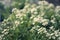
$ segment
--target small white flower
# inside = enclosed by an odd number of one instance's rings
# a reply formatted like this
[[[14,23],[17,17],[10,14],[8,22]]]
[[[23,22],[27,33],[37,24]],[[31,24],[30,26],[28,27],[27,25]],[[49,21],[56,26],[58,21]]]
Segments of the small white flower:
[[[53,29],[53,26],[51,26],[50,29]]]
[[[41,20],[38,18],[34,18],[34,22],[37,22]]]
[[[60,9],[60,6],[56,6],[57,9]]]
[[[8,32],[5,32],[4,35],[8,34]]]
[[[53,23],[55,23],[55,21],[53,20],[50,21]]]
[[[48,8],[54,7],[54,5],[53,4],[49,4]]]
[[[21,14],[19,12],[17,15],[16,13],[16,18],[20,18]]]
[[[17,10],[17,8],[13,8],[12,11],[13,12]]]
[[[45,22],[41,24],[44,25],[44,26],[48,24],[48,22]]]
[[[41,33],[46,33],[47,31],[45,30],[47,29],[42,27],[37,30],[39,35],[40,32]]]
[[[19,14],[20,12],[20,10],[16,10],[16,13]]]
[[[51,36],[55,34],[53,33],[50,34]]]
[[[21,13],[17,13],[19,14],[16,14],[16,18],[21,18],[22,16],[26,16],[25,15]]]
[[[42,4],[42,1],[39,1],[38,4]]]
[[[1,32],[3,33],[7,31],[7,29],[5,29]]]
[[[51,37],[54,39],[57,37],[53,36]]]
[[[23,8],[29,8],[30,6],[30,4],[28,4]]]
[[[20,23],[20,22],[16,20],[15,23],[17,27]]]
[[[57,31],[54,31],[55,36],[58,37],[59,35],[58,36],[59,30],[55,30]]]
[[[51,39],[51,36],[48,38]]]
[[[41,23],[43,19],[43,17],[38,16],[32,20],[35,22],[37,22]]]
[[[52,36],[48,33],[46,33],[46,37]]]
[[[58,37],[58,40],[60,40],[60,37]]]
[[[31,11],[31,13],[33,13],[38,10],[36,8],[32,8]]]
[[[45,25],[43,26],[47,25],[49,20],[48,19],[44,19],[40,22],[42,22],[42,25]]]
[[[41,5],[48,5],[49,3],[45,1],[39,1],[38,4]]]
[[[38,14],[38,12],[34,12],[34,14]]]

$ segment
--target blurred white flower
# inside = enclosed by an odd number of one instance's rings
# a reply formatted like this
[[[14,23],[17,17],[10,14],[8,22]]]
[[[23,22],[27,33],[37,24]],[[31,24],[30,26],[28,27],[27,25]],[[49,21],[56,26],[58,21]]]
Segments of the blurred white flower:
[[[59,35],[58,36],[59,30],[55,30],[57,31],[54,31],[55,36],[58,37]]]
[[[44,26],[48,24],[49,20],[48,19],[44,19],[40,22],[42,22],[42,26],[43,24]]]
[[[53,36],[51,37],[54,39],[57,37]]]
[[[45,22],[41,24],[44,25],[44,26],[48,24],[48,22]]]
[[[60,9],[60,6],[56,6],[57,9]]]
[[[39,13],[37,12],[36,10],[34,13],[35,15]]]
[[[19,12],[19,14],[16,14],[16,18],[20,18],[22,16]]]
[[[47,38],[51,39],[51,35],[50,37]]]
[[[43,17],[40,17],[39,15],[32,20],[35,22],[37,22],[41,23],[43,19]]]
[[[55,23],[55,20],[51,20],[52,23]]]
[[[8,34],[8,32],[5,32],[4,35]]]
[[[38,10],[36,8],[32,8],[31,11],[31,13],[33,13]]]
[[[20,17],[25,16],[25,14],[19,13],[17,15],[16,13],[16,18],[22,18]]]
[[[16,8],[14,8],[13,7],[12,12],[14,12],[18,9]]]
[[[53,33],[49,34],[52,36],[55,34]]]
[[[21,22],[16,20],[15,23],[15,24],[17,27],[20,23]]]
[[[60,13],[60,6],[56,6],[55,13],[56,11],[56,15],[59,14],[60,14],[59,11]]]
[[[53,27],[55,26],[51,26],[50,29],[53,30]]]
[[[51,3],[52,4],[49,4],[48,8],[54,7],[55,6]]]
[[[42,27],[37,30],[39,35],[40,32],[41,33],[46,33],[47,31],[45,30],[47,29]]]
[[[46,35],[46,37],[50,37],[51,36],[50,33],[47,32]]]
[[[6,29],[5,29],[1,32],[4,33],[8,30]]]
[[[60,37],[58,37],[58,40],[60,40]]]
[[[41,5],[48,5],[49,3],[45,1],[39,1],[38,4]]]
[[[41,20],[38,18],[34,18],[34,22],[39,22]]]
[[[40,2],[39,0],[38,4],[42,4],[41,0]]]
[[[25,9],[30,7],[30,4],[28,4],[24,7]]]

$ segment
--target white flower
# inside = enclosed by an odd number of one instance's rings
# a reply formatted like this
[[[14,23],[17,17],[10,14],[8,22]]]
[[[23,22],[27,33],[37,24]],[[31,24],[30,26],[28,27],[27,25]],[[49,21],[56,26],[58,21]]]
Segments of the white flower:
[[[60,37],[60,33],[59,31],[59,35]]]
[[[32,8],[31,11],[31,13],[33,13],[38,10],[36,8]]]
[[[44,23],[42,22],[48,22],[50,20],[46,19],[44,19],[40,22]]]
[[[60,37],[58,37],[58,40],[60,40]]]
[[[33,27],[32,28],[30,31],[33,32],[35,28],[36,29],[37,28]]]
[[[42,22],[42,25],[45,25],[43,26],[47,25],[49,20],[48,19],[44,19],[40,22]]]
[[[37,30],[39,35],[40,32],[41,33],[46,33],[47,31],[45,30],[47,29],[42,27]]]
[[[15,23],[16,27],[17,26],[21,23],[20,22],[16,20]]]
[[[7,31],[7,29],[5,29],[1,32],[3,33]]]
[[[38,14],[37,10],[35,13],[34,11],[34,14]]]
[[[53,29],[53,26],[51,26],[50,29]]]
[[[16,18],[20,18],[21,14],[19,12],[17,15],[16,13]]]
[[[25,12],[22,13],[26,13],[27,10],[26,9],[23,9],[21,10]]]
[[[59,35],[58,36],[59,30],[55,30],[57,31],[54,31],[55,36],[58,37]]]
[[[49,3],[45,1],[39,1],[38,4],[41,5],[48,5]]]
[[[8,34],[8,32],[5,32],[4,35]]]
[[[35,17],[33,14],[30,18],[31,19]]]
[[[44,25],[44,26],[48,24],[48,22],[45,22],[41,24]]]
[[[53,33],[50,34],[51,36],[55,34]]]
[[[53,23],[55,23],[55,18],[54,18],[50,21]]]
[[[19,14],[20,12],[20,10],[16,10],[16,13]]]
[[[40,26],[37,25],[38,29]]]
[[[50,33],[46,33],[46,37],[50,37],[51,36]]]
[[[16,18],[21,18],[22,16],[26,16],[25,15],[21,13],[17,13],[19,14],[16,14]]]
[[[57,15],[58,12],[60,15],[59,11],[60,13],[60,6],[56,6],[56,7],[55,11]]]
[[[53,20],[50,21],[53,23],[55,23],[55,21]]]
[[[57,9],[60,9],[60,6],[56,6]]]
[[[25,9],[30,7],[30,4],[28,4],[24,7]]]
[[[34,22],[39,22],[40,24],[43,19],[43,17],[38,16],[33,19]]]
[[[13,8],[12,11],[13,12],[17,10],[17,8]]]
[[[37,22],[41,20],[38,18],[34,18],[34,22]]]
[[[38,4],[41,4],[43,2],[39,1]]]
[[[53,4],[49,4],[48,8],[54,7],[54,5]]]
[[[45,13],[43,12],[42,11],[41,16],[44,16]]]
[[[48,38],[51,39],[51,36]]]
[[[51,37],[54,39],[57,37],[53,36]]]

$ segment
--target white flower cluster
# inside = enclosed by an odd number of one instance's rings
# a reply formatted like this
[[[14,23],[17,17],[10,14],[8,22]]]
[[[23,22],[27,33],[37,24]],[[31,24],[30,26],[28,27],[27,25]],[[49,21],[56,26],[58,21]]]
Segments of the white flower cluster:
[[[55,10],[56,15],[54,16],[60,16],[60,6],[57,6]]]
[[[38,29],[38,34],[41,33],[39,34],[47,33],[46,28],[41,27],[41,28]]]
[[[50,4],[44,1],[42,1],[38,3],[40,5],[37,6],[34,4],[31,5],[31,4],[24,5],[26,6],[24,8],[19,10],[19,9],[14,8],[12,11],[12,17],[11,15],[8,19],[10,20],[8,21],[7,22],[7,23],[2,25],[6,26],[7,24],[8,23],[8,27],[12,26],[11,27],[11,29],[12,29],[16,30],[16,26],[17,28],[19,25],[20,29],[23,28],[21,31],[24,30],[25,32],[25,26],[28,30],[28,26],[29,28],[32,27],[30,30],[30,32],[34,33],[36,30],[38,34],[35,34],[39,36],[39,35],[46,36],[43,38],[47,38],[45,37],[49,38],[47,40],[53,39],[56,40],[54,39],[60,40],[60,29],[59,31],[60,28],[59,29],[58,27],[60,27],[59,20],[58,22],[57,19],[60,20],[60,14],[59,17],[58,19],[56,15],[57,14],[57,12],[59,15],[60,11],[59,14],[58,12],[58,10],[55,14],[56,9],[59,9],[59,11],[60,9],[58,8],[60,8],[60,7],[58,7],[55,9],[54,8],[53,4]],[[6,32],[4,31],[6,30],[2,31],[2,33]],[[9,23],[12,22],[11,26]],[[47,28],[45,27],[49,27],[49,29]],[[56,27],[57,29],[56,31]],[[11,22],[9,22],[9,21],[10,21]],[[10,29],[9,28],[9,30],[10,30]]]
[[[50,40],[51,38],[55,40],[56,38],[58,40],[59,36],[60,38],[60,34],[59,30],[56,30],[52,33],[46,33],[46,37],[49,37]]]

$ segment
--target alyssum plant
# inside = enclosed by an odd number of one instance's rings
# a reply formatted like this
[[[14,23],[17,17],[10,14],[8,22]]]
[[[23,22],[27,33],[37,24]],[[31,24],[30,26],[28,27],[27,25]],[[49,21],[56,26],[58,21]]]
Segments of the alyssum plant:
[[[55,9],[53,4],[49,4],[49,3],[45,1],[41,1],[37,4],[40,4],[38,6],[34,4],[31,5],[31,4],[24,5],[26,6],[24,8],[20,10],[20,9],[15,8],[12,10],[12,14],[9,16],[10,17],[6,19],[2,22],[0,31],[1,35],[0,33],[0,39],[3,40],[60,40],[60,6],[57,6]]]

